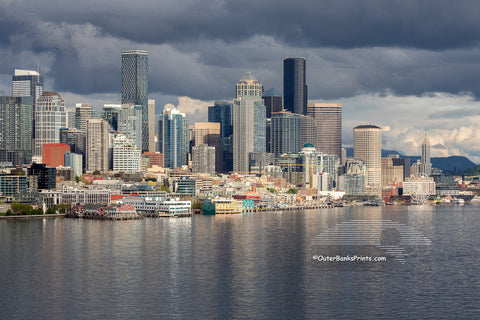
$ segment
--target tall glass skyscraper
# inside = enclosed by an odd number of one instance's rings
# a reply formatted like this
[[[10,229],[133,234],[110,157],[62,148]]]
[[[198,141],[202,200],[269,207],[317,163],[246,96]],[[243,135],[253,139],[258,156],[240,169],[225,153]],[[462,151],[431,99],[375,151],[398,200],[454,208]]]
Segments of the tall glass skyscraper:
[[[31,162],[32,156],[32,145],[31,141],[32,135],[32,97],[7,97],[0,97],[0,161],[8,161],[15,165],[27,164]]]
[[[131,139],[135,144],[137,148],[141,149],[142,145],[142,106],[135,106],[131,104],[125,104],[120,107],[117,111],[117,130],[119,131],[129,139]]]
[[[158,136],[159,152],[164,154],[164,167],[173,169],[188,164],[189,134],[189,130],[188,121],[184,113],[180,113],[176,108],[165,108],[162,115],[160,117],[158,124]]]
[[[149,129],[148,94],[148,52],[143,50],[124,50],[122,53],[122,98],[121,103],[124,104],[142,105],[142,152],[146,152],[149,151]]]
[[[36,105],[36,100],[42,95],[43,91],[43,78],[38,72],[30,70],[23,70],[15,69],[14,74],[12,78],[12,96],[19,97],[29,96],[32,97],[32,102],[34,109]]]
[[[35,116],[37,103],[37,99],[42,95],[43,91],[43,78],[38,72],[31,70],[25,70],[15,69],[14,74],[12,78],[12,96],[17,97],[24,97],[28,96],[32,98],[32,111],[33,109],[32,118],[32,135],[31,139],[32,143],[32,148],[34,147],[35,131]]]
[[[307,100],[306,70],[306,63],[305,58],[286,58],[284,61],[284,108],[288,111],[299,114],[306,114]]]

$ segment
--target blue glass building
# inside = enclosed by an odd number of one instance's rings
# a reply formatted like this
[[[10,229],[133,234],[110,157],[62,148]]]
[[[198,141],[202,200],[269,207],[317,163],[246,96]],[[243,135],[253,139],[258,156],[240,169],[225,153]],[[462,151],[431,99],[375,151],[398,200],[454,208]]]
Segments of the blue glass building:
[[[184,114],[173,108],[166,108],[160,118],[158,124],[158,134],[159,152],[164,154],[164,167],[173,169],[188,164],[188,143],[189,139],[188,122]]]

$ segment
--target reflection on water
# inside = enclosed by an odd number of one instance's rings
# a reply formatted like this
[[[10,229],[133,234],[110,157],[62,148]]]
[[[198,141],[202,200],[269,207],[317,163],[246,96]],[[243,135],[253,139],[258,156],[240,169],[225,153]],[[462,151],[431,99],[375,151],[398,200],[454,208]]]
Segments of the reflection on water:
[[[359,207],[221,216],[195,216],[191,218],[120,221],[102,221],[59,219],[23,221],[0,221],[0,298],[4,307],[0,308],[0,318],[89,318],[244,319],[393,318],[474,318],[479,312],[480,273],[479,216],[475,206],[429,207]],[[389,221],[412,228],[432,241],[431,245],[407,250],[406,264],[383,263],[326,265],[312,259],[319,248],[311,244],[315,236],[338,225],[363,220],[370,221]],[[364,228],[365,233],[382,232],[382,224]],[[342,251],[352,247],[338,246]]]

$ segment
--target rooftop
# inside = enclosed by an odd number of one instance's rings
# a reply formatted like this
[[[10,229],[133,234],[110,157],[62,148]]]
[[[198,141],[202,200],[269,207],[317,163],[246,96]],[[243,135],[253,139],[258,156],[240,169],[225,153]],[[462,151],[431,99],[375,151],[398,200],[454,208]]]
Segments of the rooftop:
[[[355,129],[381,129],[380,127],[373,125],[360,125],[354,128]]]

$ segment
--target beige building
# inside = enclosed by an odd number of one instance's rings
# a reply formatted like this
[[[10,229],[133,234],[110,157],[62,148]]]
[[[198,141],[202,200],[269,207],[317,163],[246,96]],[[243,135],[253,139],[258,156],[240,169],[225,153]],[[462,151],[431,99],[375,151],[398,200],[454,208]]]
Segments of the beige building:
[[[86,170],[92,172],[97,170],[103,172],[108,171],[109,167],[109,126],[107,121],[102,119],[89,119],[87,122],[87,130],[86,153]]]
[[[354,158],[362,160],[366,163],[367,171],[367,192],[369,188],[372,193],[379,193],[381,189],[381,177],[382,179],[381,170],[381,128],[373,125],[361,125],[353,128],[354,148]]]
[[[397,184],[403,182],[403,166],[394,166],[393,161],[393,159],[389,157],[385,158],[381,158],[381,169],[382,183],[382,187],[390,186],[394,184]]]
[[[220,133],[220,123],[206,122],[197,122],[193,125],[192,132],[192,140],[194,140],[194,145],[195,147],[199,146],[203,144],[215,148],[215,171],[219,172],[222,170],[223,162],[223,151],[221,138]]]
[[[342,105],[334,103],[309,103],[307,106],[307,115],[312,117],[315,121],[317,133],[317,142],[313,144],[319,152],[336,155],[340,160],[342,156]]]

